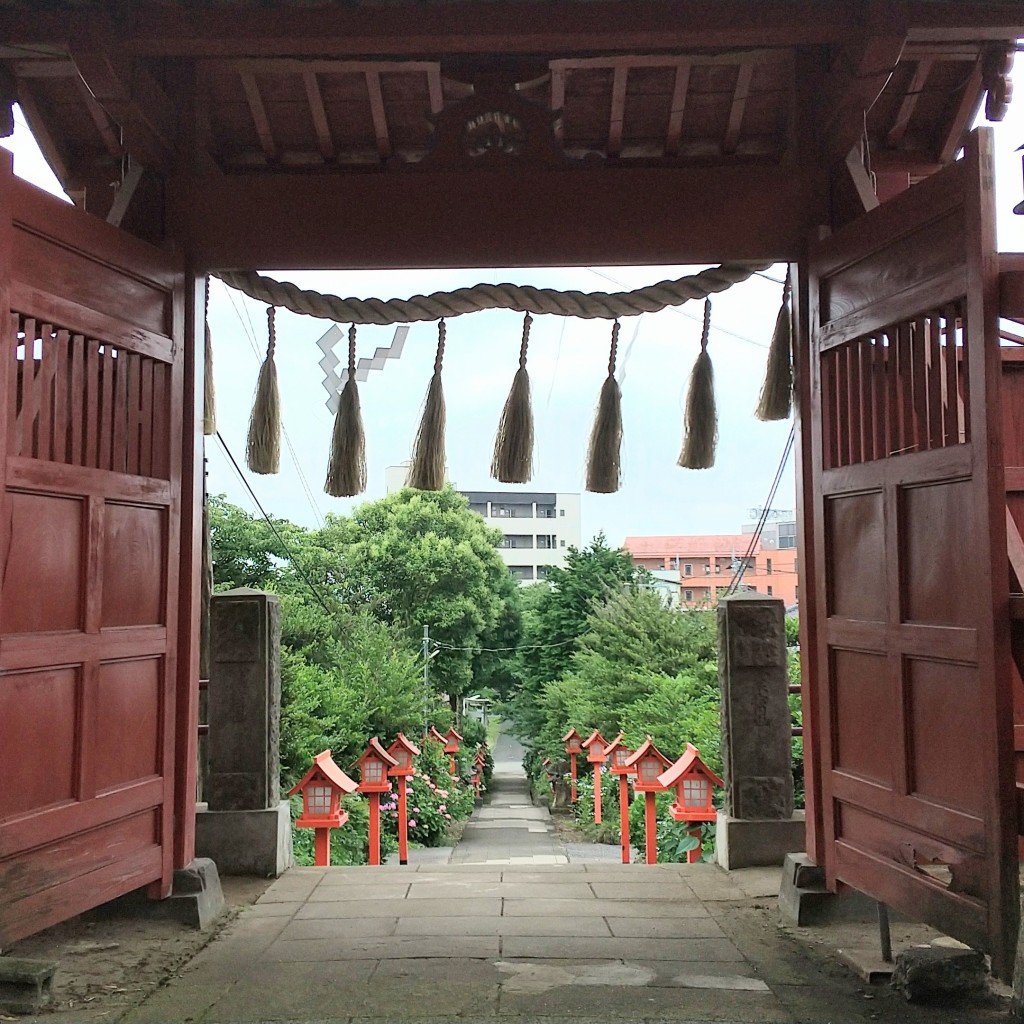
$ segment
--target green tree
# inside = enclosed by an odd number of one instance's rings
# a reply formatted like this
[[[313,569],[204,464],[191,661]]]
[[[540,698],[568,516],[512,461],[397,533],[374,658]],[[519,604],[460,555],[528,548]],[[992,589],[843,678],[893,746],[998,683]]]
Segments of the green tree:
[[[346,599],[366,601],[378,618],[393,625],[414,644],[418,641],[426,624],[438,654],[431,662],[430,677],[438,690],[448,694],[453,703],[470,689],[475,655],[502,620],[509,600],[508,571],[496,551],[500,533],[487,527],[481,517],[469,511],[467,500],[448,485],[442,492],[420,492],[408,488],[357,508],[349,519],[329,517],[327,525],[319,534],[318,543],[339,555]],[[513,623],[504,635],[514,639]]]
[[[569,670],[593,612],[615,594],[635,586],[646,578],[646,571],[635,567],[626,551],[609,547],[603,533],[599,533],[587,548],[568,548],[565,566],[550,569],[545,588],[530,588],[530,597],[524,607],[522,649],[518,672],[521,682],[512,706],[517,731],[528,740],[534,741],[543,729],[546,716],[539,706],[545,686],[561,677]]]

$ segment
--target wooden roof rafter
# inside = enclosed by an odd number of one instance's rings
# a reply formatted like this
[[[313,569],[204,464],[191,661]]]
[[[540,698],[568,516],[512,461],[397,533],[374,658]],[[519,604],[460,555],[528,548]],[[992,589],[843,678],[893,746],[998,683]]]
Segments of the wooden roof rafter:
[[[302,77],[320,152],[326,162],[331,162],[335,159],[336,151],[321,92],[318,82],[316,71],[302,71]]]
[[[676,68],[665,143],[665,151],[667,155],[672,156],[678,155],[681,137],[692,63],[688,60],[677,64]]]
[[[381,83],[380,72],[376,70],[367,70],[364,74],[378,152],[382,161],[386,160],[391,157],[393,151],[389,134],[387,117]]]
[[[255,75],[252,71],[243,70],[240,74],[241,82],[260,144],[266,159],[272,163],[276,163],[279,158],[278,148],[274,138],[269,119]]]
[[[748,60],[742,62],[739,66],[734,94],[731,105],[728,123],[722,145],[722,153],[729,154],[735,153],[740,134],[744,113],[750,93],[754,69],[754,64]]]

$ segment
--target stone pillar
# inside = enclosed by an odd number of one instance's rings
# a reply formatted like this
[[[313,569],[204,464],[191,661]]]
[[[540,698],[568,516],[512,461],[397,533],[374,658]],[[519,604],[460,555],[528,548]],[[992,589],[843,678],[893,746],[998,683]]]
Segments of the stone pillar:
[[[761,865],[781,865],[786,853],[805,849],[804,813],[794,811],[787,660],[783,601],[753,593],[722,598],[718,606],[719,666],[721,701],[722,755],[726,788],[725,808],[718,815],[716,842],[717,861],[727,869]]]
[[[244,588],[213,595],[211,602],[210,682],[208,692],[208,752],[207,807],[197,815],[197,851],[215,860],[223,874],[278,875],[292,864],[289,804],[281,800],[279,787],[280,673],[280,607],[276,595]]]

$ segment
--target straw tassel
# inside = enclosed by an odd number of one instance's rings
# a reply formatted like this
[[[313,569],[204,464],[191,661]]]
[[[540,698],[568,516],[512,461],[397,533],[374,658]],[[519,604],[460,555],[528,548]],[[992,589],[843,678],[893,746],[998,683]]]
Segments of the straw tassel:
[[[247,441],[247,463],[250,470],[260,474],[276,474],[279,470],[280,444],[280,403],[274,358],[276,343],[275,308],[271,305],[268,309],[268,333],[269,337],[267,354],[260,371],[255,394]]]
[[[792,321],[790,307],[790,277],[787,271],[782,303],[777,318],[768,356],[765,379],[756,411],[757,418],[763,421],[785,420],[790,416],[792,404],[793,378],[792,365]]]
[[[356,327],[353,323],[349,330],[348,372],[347,379],[341,394],[335,420],[327,476],[324,489],[327,494],[336,497],[349,497],[360,493],[366,489],[367,475],[365,453],[365,438],[356,378]]]
[[[524,483],[531,480],[533,465],[534,426],[531,404],[530,383],[526,363],[532,317],[527,313],[524,318],[522,338],[518,369],[502,413],[497,432],[491,467],[491,476],[502,483]]]
[[[439,491],[443,489],[445,482],[445,429],[446,415],[441,374],[445,344],[446,328],[444,320],[440,320],[438,326],[438,344],[434,367],[415,444],[407,486],[420,490]]]
[[[211,333],[208,318],[208,311],[204,315],[205,328],[204,351],[204,402],[203,433],[208,436],[216,434],[216,410]],[[206,303],[208,308],[209,278],[206,278]]]
[[[617,350],[620,325],[617,319],[613,326],[607,377],[603,383],[588,449],[586,490],[597,493],[612,493],[618,490],[620,481],[620,457],[622,433],[621,402],[621,392],[615,377]]]
[[[717,415],[714,391],[713,367],[707,349],[710,327],[711,305],[710,299],[705,299],[704,320],[701,342],[701,349],[691,373],[685,413],[684,439],[678,462],[680,467],[692,469],[703,469],[713,467],[717,440]]]

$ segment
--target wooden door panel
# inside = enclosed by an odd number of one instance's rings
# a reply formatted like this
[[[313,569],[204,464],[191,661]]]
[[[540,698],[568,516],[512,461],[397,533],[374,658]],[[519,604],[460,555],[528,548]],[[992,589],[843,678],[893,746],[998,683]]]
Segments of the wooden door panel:
[[[977,133],[965,159],[810,248],[809,285],[812,391],[821,397],[812,411],[815,545],[821,553],[816,581],[817,661],[823,670],[818,716],[826,875],[833,886],[844,882],[991,953],[998,972],[1009,974],[1016,939],[1017,897],[1011,674],[998,376],[999,362],[989,135]]]
[[[5,172],[0,183],[13,213],[11,280],[5,283],[10,305],[0,363],[3,488],[0,495],[1,550],[6,550],[0,605],[0,747],[13,771],[0,798],[0,946],[137,887],[169,890],[173,846],[174,754],[179,597],[181,452],[183,414],[184,274],[179,262],[13,179]]]

